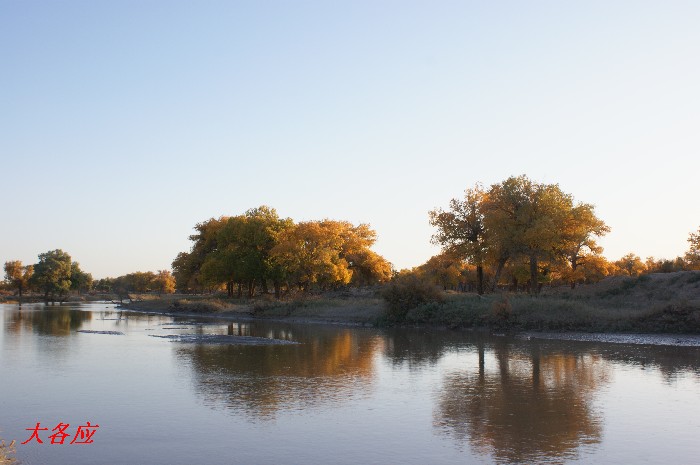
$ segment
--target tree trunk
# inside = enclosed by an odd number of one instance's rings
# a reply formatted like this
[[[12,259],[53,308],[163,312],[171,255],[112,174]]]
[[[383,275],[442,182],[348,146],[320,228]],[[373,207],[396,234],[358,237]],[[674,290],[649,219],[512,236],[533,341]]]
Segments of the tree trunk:
[[[576,285],[575,276],[575,273],[578,265],[577,261],[577,257],[575,254],[571,259],[572,273],[574,276],[571,280],[570,285],[571,285],[571,289],[574,289]]]
[[[538,283],[538,260],[536,254],[530,254],[530,294],[534,295],[538,294],[539,290]]]
[[[275,296],[275,297],[278,301],[281,297],[281,283],[278,281],[273,281]]]
[[[497,268],[491,288],[491,292],[495,292],[497,286],[500,279],[500,276],[505,265],[508,259],[507,256],[506,258],[502,258],[498,260]]]
[[[478,295],[483,295],[484,293],[484,281],[483,266],[482,264],[478,264],[476,269],[477,273],[477,291]]]

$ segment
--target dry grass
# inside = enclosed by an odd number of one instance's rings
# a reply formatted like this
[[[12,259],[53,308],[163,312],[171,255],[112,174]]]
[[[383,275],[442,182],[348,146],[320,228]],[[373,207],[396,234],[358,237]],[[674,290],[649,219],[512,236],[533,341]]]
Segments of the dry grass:
[[[523,294],[499,294],[479,297],[473,294],[447,294],[444,303],[434,302],[418,305],[408,311],[403,322],[409,324],[424,324],[454,327],[484,327],[502,330],[546,330],[620,332],[675,332],[700,333],[700,272],[681,272],[677,273],[644,275],[637,278],[614,277],[595,285],[581,286],[573,290],[569,288],[547,289],[541,296],[533,297]],[[392,323],[388,317],[383,323]]]
[[[19,464],[19,461],[15,457],[15,443],[14,439],[10,444],[5,444],[4,440],[0,440],[0,465],[12,465]]]
[[[319,320],[323,321],[360,323],[364,324],[373,322],[380,317],[383,311],[383,302],[379,297],[365,296],[353,296],[344,298],[337,296],[304,296],[284,301],[259,301],[253,306],[255,316],[266,318],[282,318]]]
[[[380,289],[347,290],[316,295],[297,295],[278,301],[269,295],[249,300],[222,297],[169,295],[154,299],[135,302],[126,307],[143,311],[220,315],[250,314],[258,318],[285,319],[306,322],[314,321],[385,325],[400,324],[454,327],[480,327],[501,330],[547,330],[621,332],[628,331],[655,332],[681,332],[700,333],[700,272],[681,272],[677,273],[643,275],[637,278],[614,277],[593,285],[570,288],[546,288],[541,296],[534,297],[524,294],[499,294],[483,296],[459,293],[444,293],[439,301],[416,301],[399,322],[386,312],[386,303],[380,296]]]

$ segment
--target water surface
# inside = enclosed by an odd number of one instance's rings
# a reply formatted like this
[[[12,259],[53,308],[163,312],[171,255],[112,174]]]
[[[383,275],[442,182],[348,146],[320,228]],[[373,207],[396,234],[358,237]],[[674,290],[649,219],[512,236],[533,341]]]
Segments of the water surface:
[[[696,463],[700,448],[700,348],[637,344],[517,339],[462,332],[370,329],[262,322],[198,320],[122,312],[108,304],[82,304],[51,307],[0,305],[0,437],[20,443],[28,439],[37,422],[50,429],[39,433],[44,442],[18,445],[17,457],[27,464],[273,464],[280,463],[319,464],[586,463]],[[50,444],[50,430],[60,423],[69,423],[68,434],[87,422],[99,425],[90,444]],[[229,344],[209,335],[226,337],[255,336],[300,343],[268,346]],[[188,335],[181,341],[156,336]]]

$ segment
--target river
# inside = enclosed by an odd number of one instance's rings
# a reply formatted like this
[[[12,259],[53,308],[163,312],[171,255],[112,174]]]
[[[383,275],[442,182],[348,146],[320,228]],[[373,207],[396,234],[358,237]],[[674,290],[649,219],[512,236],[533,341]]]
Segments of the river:
[[[612,463],[697,463],[700,452],[700,347],[529,339],[450,331],[397,329],[393,330],[256,321],[220,321],[123,312],[108,303],[57,305],[0,305],[0,439],[17,441],[16,457],[27,465],[331,464]],[[271,338],[288,343],[276,345],[240,345],[241,335]]]

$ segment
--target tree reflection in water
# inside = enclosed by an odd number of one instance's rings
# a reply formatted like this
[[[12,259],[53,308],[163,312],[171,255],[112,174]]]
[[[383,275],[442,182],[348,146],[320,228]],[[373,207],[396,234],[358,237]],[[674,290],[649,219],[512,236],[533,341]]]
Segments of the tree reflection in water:
[[[207,405],[216,408],[222,407],[244,413],[252,420],[272,420],[279,412],[348,402],[355,396],[366,396],[375,376],[373,356],[382,342],[378,336],[360,331],[331,329],[313,327],[296,329],[266,336],[302,341],[300,345],[273,346],[199,345],[183,346],[177,350],[178,357],[191,364],[198,390],[204,398]],[[233,334],[239,333],[234,327]]]
[[[9,316],[9,321],[6,322],[6,331],[9,333],[20,333],[22,329],[29,330],[41,335],[62,336],[67,336],[78,329],[86,322],[92,320],[92,312],[78,310],[70,307],[58,307],[54,306],[48,307],[38,306],[40,307],[14,311]]]
[[[547,350],[536,342],[516,350],[509,342],[504,341],[493,345],[489,352],[484,345],[478,345],[479,363],[474,369],[449,372],[445,377],[435,414],[435,424],[441,433],[451,436],[459,442],[468,441],[472,448],[480,453],[492,455],[497,462],[520,463],[549,461],[556,462],[576,456],[581,446],[601,442],[601,419],[592,406],[593,393],[609,378],[607,364],[600,356],[583,353],[576,355]]]

